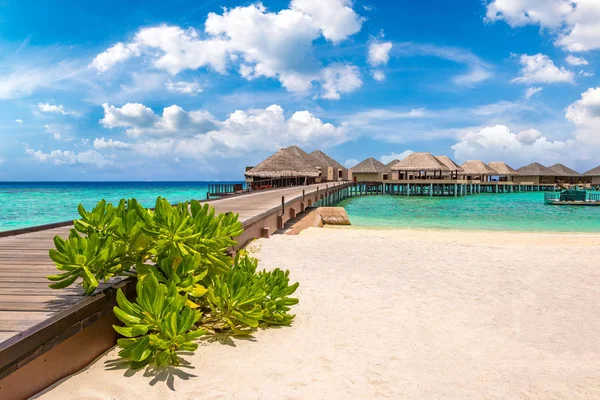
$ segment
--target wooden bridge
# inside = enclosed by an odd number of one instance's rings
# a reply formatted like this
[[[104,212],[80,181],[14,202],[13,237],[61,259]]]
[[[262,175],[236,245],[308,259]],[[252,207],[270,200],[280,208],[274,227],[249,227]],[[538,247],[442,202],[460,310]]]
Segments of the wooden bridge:
[[[67,236],[72,222],[66,222],[44,226],[0,233],[0,399],[25,398],[31,396],[60,379],[79,370],[115,343],[116,335],[111,326],[117,322],[112,313],[117,288],[121,288],[131,295],[133,287],[132,281],[116,279],[100,286],[93,296],[82,296],[81,288],[69,288],[61,290],[50,289],[46,277],[57,272],[48,255],[48,250],[53,247],[54,235]],[[339,182],[306,186],[299,186],[235,195],[209,202],[218,213],[230,212],[237,213],[246,231],[237,239],[240,247],[253,238],[267,237],[306,208],[321,204],[328,205],[348,195],[351,183]]]

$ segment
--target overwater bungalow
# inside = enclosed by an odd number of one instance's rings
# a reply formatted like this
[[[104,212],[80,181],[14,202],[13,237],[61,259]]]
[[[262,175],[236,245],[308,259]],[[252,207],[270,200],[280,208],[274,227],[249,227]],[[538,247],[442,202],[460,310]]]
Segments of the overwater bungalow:
[[[513,182],[523,185],[538,185],[542,184],[549,185],[553,185],[555,181],[556,172],[546,167],[539,163],[535,162],[525,166],[517,169],[518,175],[513,177]]]
[[[349,170],[342,165],[334,159],[329,156],[321,150],[315,150],[309,155],[318,161],[322,164],[327,168],[327,175],[323,174],[322,179],[329,181],[347,181],[351,180],[351,175],[349,175]]]
[[[449,168],[449,174],[448,174],[450,179],[458,179],[458,175],[462,173],[464,171],[462,167],[450,158],[447,156],[441,155],[443,156],[435,156],[435,159],[436,158]]]
[[[519,175],[517,171],[502,161],[493,161],[487,164],[498,173],[498,182],[512,182],[514,176]]]
[[[582,181],[583,176],[579,173],[568,167],[560,163],[556,163],[548,168],[556,173],[556,183],[558,184],[562,183],[571,184],[576,184]]]
[[[592,169],[584,173],[585,182],[594,185],[600,185],[600,166],[597,167]]]
[[[412,180],[435,179],[443,179],[444,173],[449,174],[452,170],[441,161],[430,153],[426,152],[416,152],[411,154],[391,167],[392,171],[399,171],[399,180]]]
[[[490,182],[493,175],[498,177],[499,173],[491,167],[480,160],[469,160],[461,165],[463,170],[462,175],[468,180],[483,182]]]
[[[368,158],[350,169],[354,181],[357,182],[363,181],[374,182],[379,182],[391,179],[391,174],[392,170],[384,164],[374,158]]]
[[[296,145],[294,145],[287,147],[288,150],[304,160],[307,163],[313,166],[319,170],[319,175],[316,179],[317,183],[329,180],[329,176],[333,174],[332,170],[329,170],[327,164],[315,158]]]
[[[254,167],[248,169],[245,173],[248,185],[254,190],[266,189],[284,186],[302,185],[315,183],[319,179],[321,172],[318,168],[314,166],[314,162],[302,156],[301,150],[295,146],[281,149]],[[309,157],[308,153],[304,153]]]
[[[392,169],[391,175],[391,179],[394,180],[398,180],[399,178],[399,171],[393,171]],[[401,160],[397,159],[395,159],[385,165],[391,170],[391,167],[398,163]]]

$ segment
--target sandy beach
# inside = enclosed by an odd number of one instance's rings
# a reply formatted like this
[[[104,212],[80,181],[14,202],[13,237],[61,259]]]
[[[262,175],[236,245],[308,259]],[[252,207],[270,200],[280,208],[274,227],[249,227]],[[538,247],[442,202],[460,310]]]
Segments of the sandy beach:
[[[600,399],[600,286],[600,235],[583,235],[453,231],[329,229],[311,228],[296,236],[278,235],[252,243],[251,248],[263,268],[290,268],[293,279],[299,281],[297,316],[292,328],[258,330],[252,339],[216,338],[204,340],[194,355],[185,357],[189,365],[161,372],[128,370],[117,362],[117,349],[109,351],[81,372],[54,385],[38,397],[45,399],[152,399],[159,398],[196,399]]]

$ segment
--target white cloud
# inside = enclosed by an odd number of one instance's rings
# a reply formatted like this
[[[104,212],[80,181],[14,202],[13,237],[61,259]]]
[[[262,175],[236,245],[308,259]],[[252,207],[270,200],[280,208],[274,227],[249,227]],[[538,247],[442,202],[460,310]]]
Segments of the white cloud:
[[[39,111],[46,113],[52,113],[64,115],[70,115],[74,116],[79,114],[78,113],[71,111],[66,110],[63,105],[55,105],[47,103],[38,103],[38,107]]]
[[[140,55],[140,50],[137,43],[126,44],[119,42],[95,57],[89,66],[91,68],[95,68],[100,73],[104,73],[115,65],[124,61],[132,57]]]
[[[411,150],[407,150],[401,153],[395,153],[393,152],[387,155],[383,155],[380,157],[380,161],[385,164],[387,164],[396,159],[398,160],[402,160],[408,156],[409,155],[413,153],[413,151]]]
[[[542,54],[530,55],[524,54],[519,57],[519,62],[522,67],[519,72],[519,76],[511,81],[514,83],[528,84],[543,83],[554,83],[565,82],[570,83],[574,82],[574,76],[573,72],[568,70],[563,67],[558,68],[548,56]]]
[[[592,71],[587,71],[581,70],[578,74],[579,77],[594,77],[595,75],[596,74]]]
[[[176,75],[181,71],[207,68],[224,74],[230,64],[247,80],[263,77],[278,79],[288,91],[309,91],[315,82],[321,82],[327,71],[321,71],[321,65],[314,55],[313,42],[321,37],[336,45],[359,31],[364,20],[352,8],[350,0],[293,0],[288,8],[277,12],[270,12],[260,3],[223,10],[223,14],[209,13],[202,33],[193,28],[186,29],[176,26],[163,25],[140,29],[130,43],[118,43],[94,59],[90,65],[102,73],[119,63],[135,56],[144,56],[154,68]]]
[[[156,115],[153,110],[139,103],[128,103],[119,108],[105,103],[103,104],[104,112],[104,117],[99,121],[103,126],[109,128],[126,128],[127,135],[136,137],[143,135],[165,136],[169,135],[188,136],[208,132],[216,127],[216,123],[213,116],[206,111],[199,110],[187,112],[177,105],[174,105],[164,108],[162,116]]]
[[[130,148],[137,152],[153,156],[159,156],[171,153],[198,159],[219,156],[228,157],[247,154],[257,151],[273,150],[293,144],[326,147],[347,141],[352,134],[346,124],[336,126],[330,123],[325,123],[308,111],[298,111],[286,119],[283,108],[277,105],[273,105],[264,109],[246,111],[236,110],[225,121],[217,121],[205,111],[196,111],[188,112],[177,106],[172,106],[165,109],[161,118],[141,104],[129,104],[120,108],[104,105],[105,116],[100,122],[105,126],[111,128],[125,127],[127,134],[141,138],[137,142],[128,143],[99,139],[94,142],[95,147]],[[178,111],[175,118],[169,109]],[[156,138],[145,138],[152,135]],[[209,122],[211,127],[207,130]]]
[[[525,94],[525,98],[528,99],[529,99],[538,94],[542,92],[543,88],[544,87],[530,87],[526,89]]]
[[[478,131],[469,131],[461,135],[459,142],[452,146],[455,158],[462,161],[473,159],[480,159],[484,161],[504,161],[516,168],[532,161],[547,162],[553,163],[568,157],[566,152],[571,152],[575,144],[572,140],[562,141],[554,141],[550,140],[535,129],[514,133],[505,125],[497,125],[484,128]]]
[[[107,159],[101,154],[94,150],[89,150],[82,152],[75,152],[67,150],[55,150],[48,153],[45,153],[39,150],[34,150],[30,148],[26,148],[25,152],[36,160],[43,163],[49,163],[57,165],[92,165],[101,168],[113,164],[111,160]]]
[[[0,157],[0,165],[2,165],[5,161],[6,160],[2,157]]]
[[[94,148],[101,150],[111,149],[124,150],[130,148],[130,144],[124,142],[111,139],[105,140],[103,136],[102,138],[95,138],[93,144]]]
[[[323,83],[322,85],[325,92],[321,96],[322,98],[332,100],[337,100],[341,98],[340,93],[348,93],[354,91],[362,86],[362,81],[360,77],[360,72],[357,67],[347,64],[335,63],[323,69],[322,73],[323,77]]]
[[[389,61],[390,58],[389,53],[392,48],[392,42],[382,42],[375,40],[369,44],[368,53],[368,61],[371,66],[375,66],[386,65]]]
[[[531,24],[538,25],[551,33],[556,38],[555,44],[573,52],[589,51],[600,48],[600,3],[596,0],[491,0],[487,6],[486,20],[491,22],[503,20],[513,27],[523,26]]]
[[[351,168],[357,165],[360,161],[356,159],[349,159],[347,160],[346,160],[342,163],[344,167],[349,168]]]
[[[565,60],[569,65],[576,66],[588,65],[588,61],[585,59],[581,57],[577,57],[570,54],[565,59]]]
[[[581,98],[569,106],[566,110],[566,118],[576,125],[577,131],[576,137],[580,141],[587,144],[600,144],[600,136],[598,133],[598,128],[600,125],[600,87],[595,88],[591,88],[582,94]]]
[[[188,94],[193,96],[203,91],[203,87],[199,83],[194,81],[192,82],[179,81],[177,82],[167,81],[166,86],[167,90],[177,92],[183,94]]]
[[[376,81],[381,82],[385,80],[386,78],[386,77],[385,73],[379,70],[376,70],[372,71],[372,76]]]
[[[24,121],[21,119],[16,119],[15,122],[16,122],[21,125],[22,125]]]

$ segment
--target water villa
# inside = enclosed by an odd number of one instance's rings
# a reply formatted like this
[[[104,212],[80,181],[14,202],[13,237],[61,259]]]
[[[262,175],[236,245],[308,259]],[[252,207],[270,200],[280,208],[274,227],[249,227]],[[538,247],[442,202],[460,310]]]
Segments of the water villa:
[[[576,171],[560,163],[556,163],[548,168],[556,173],[555,178],[557,184],[576,184],[581,183],[582,175]]]
[[[464,172],[463,168],[447,156],[441,155],[443,156],[435,156],[435,158],[442,162],[442,163],[448,167],[449,171],[449,178],[452,179],[458,179],[458,175],[463,173]]]
[[[584,178],[586,182],[591,184],[594,185],[600,185],[600,166],[597,167],[592,169],[584,173]]]
[[[361,182],[365,181],[372,182],[377,182],[389,180],[391,176],[391,169],[387,166],[374,158],[368,158],[355,166],[351,168],[352,175],[354,182]]]
[[[512,182],[514,176],[519,175],[517,171],[508,165],[504,162],[500,161],[493,161],[487,164],[498,173],[498,182]]]
[[[349,170],[321,150],[316,150],[309,154],[312,157],[323,165],[327,172],[322,174],[321,178],[327,181],[346,181],[350,180]]]
[[[248,169],[245,173],[247,180],[248,186],[255,190],[267,189],[284,186],[303,185],[315,183],[320,178],[321,172],[315,165],[316,161],[306,153],[306,157],[296,148],[289,147],[281,149],[254,167]]]
[[[500,174],[492,168],[486,164],[479,160],[470,160],[462,164],[463,171],[463,175],[469,180],[477,181],[482,182],[491,182],[493,176],[497,176]]]
[[[514,177],[513,181],[521,185],[530,186],[533,188],[540,187],[555,186],[556,180],[556,172],[546,167],[539,163],[535,162],[520,168],[516,171],[520,174]]]
[[[392,180],[396,180],[399,179],[399,175],[398,171],[395,171],[391,170],[391,167],[401,161],[399,159],[395,159],[390,162],[386,164],[386,167],[390,168],[391,171],[391,178]]]

